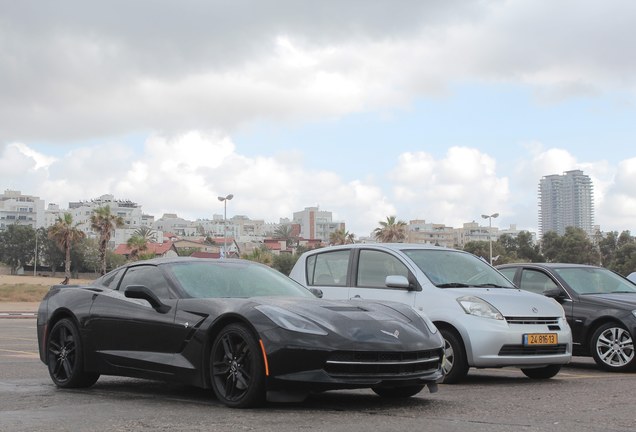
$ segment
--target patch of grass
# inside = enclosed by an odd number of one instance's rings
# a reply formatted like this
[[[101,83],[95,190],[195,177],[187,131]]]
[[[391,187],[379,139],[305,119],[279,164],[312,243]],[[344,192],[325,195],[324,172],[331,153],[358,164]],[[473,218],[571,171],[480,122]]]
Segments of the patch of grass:
[[[45,294],[49,291],[50,287],[41,285],[29,284],[5,284],[0,286],[0,301],[5,302],[37,302],[41,301]]]

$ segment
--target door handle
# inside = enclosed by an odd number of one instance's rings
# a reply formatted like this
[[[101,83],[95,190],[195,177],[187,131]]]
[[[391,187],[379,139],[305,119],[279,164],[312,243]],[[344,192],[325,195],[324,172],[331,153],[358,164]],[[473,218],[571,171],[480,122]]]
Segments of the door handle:
[[[361,296],[360,295],[356,295],[351,298],[352,299],[361,299]]]

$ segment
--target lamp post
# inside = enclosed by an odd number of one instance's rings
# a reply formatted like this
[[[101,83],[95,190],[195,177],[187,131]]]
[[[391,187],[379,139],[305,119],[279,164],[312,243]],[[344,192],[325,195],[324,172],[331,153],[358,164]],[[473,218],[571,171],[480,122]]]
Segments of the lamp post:
[[[489,229],[488,233],[489,237],[489,261],[492,266],[492,237],[491,233],[492,225],[492,220],[493,218],[497,218],[499,215],[499,213],[493,213],[495,214],[488,215],[482,214],[481,217],[485,219],[489,219]]]
[[[232,199],[233,198],[233,194],[229,194],[225,196],[218,196],[218,200],[224,203],[224,244],[222,257],[225,258],[227,245],[226,247],[227,229],[227,201]]]

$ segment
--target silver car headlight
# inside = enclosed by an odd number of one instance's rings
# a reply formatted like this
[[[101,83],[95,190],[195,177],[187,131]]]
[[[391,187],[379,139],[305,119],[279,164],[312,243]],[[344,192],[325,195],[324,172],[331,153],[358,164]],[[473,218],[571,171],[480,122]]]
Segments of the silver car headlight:
[[[296,332],[320,335],[326,335],[329,333],[313,322],[299,315],[276,306],[266,305],[259,305],[254,307],[261,312],[277,325],[285,329]]]
[[[503,320],[503,315],[494,306],[480,298],[473,296],[464,296],[456,299],[468,315],[469,314],[490,319]]]

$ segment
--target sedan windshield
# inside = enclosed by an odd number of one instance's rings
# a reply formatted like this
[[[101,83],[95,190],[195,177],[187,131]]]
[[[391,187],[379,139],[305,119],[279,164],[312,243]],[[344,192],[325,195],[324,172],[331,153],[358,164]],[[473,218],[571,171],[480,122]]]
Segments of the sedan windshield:
[[[314,297],[311,292],[277,271],[260,264],[236,261],[216,261],[203,260],[177,263],[169,265],[170,271],[187,295],[196,298],[243,298],[259,296],[289,296]]]
[[[459,251],[427,249],[402,250],[424,273],[433,284],[441,288],[472,287],[497,288],[514,288],[510,281],[485,262],[473,255]]]
[[[586,267],[566,267],[562,268],[556,268],[555,271],[573,290],[579,294],[636,293],[636,286],[613,272],[604,268]]]

